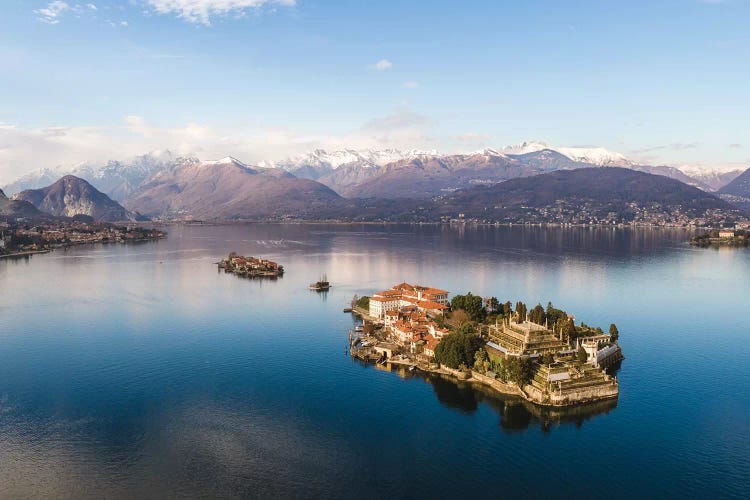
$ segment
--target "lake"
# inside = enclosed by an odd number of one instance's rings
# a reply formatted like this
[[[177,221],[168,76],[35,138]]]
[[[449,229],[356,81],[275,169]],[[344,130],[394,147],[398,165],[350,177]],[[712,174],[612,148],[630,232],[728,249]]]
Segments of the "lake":
[[[750,486],[750,278],[749,250],[690,248],[687,231],[655,229],[252,224],[215,226],[171,226],[168,239],[145,244],[78,247],[18,260],[0,260],[0,497],[173,497],[177,496],[374,498],[381,497],[743,497]],[[347,333],[354,319],[341,311],[355,294],[368,294],[404,281],[530,304],[552,302],[591,326],[617,324],[625,358],[618,373],[621,394],[617,401],[565,411],[542,410],[512,397],[502,397],[436,377],[425,377],[363,365],[347,355]],[[216,262],[231,251],[272,259],[284,265],[286,274],[276,281],[247,280],[217,271]],[[306,289],[325,272],[334,287],[324,295]]]

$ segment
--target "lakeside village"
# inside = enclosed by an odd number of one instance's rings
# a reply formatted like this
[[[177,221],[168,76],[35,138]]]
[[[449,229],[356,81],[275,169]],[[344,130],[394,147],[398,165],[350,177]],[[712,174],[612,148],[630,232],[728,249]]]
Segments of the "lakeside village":
[[[119,225],[108,223],[101,223],[78,221],[74,219],[48,220],[40,222],[8,221],[0,221],[0,257],[23,256],[42,253],[47,253],[54,249],[86,244],[99,243],[127,243],[157,240],[166,237],[167,233],[160,230],[132,225]]]
[[[266,259],[242,256],[232,251],[226,259],[221,260],[217,263],[219,270],[242,277],[251,278],[265,278],[276,279],[283,276],[284,270],[283,266],[275,262]]]
[[[546,308],[538,305],[529,311],[524,303],[501,303],[494,297],[486,299],[470,293],[453,297],[449,302],[449,291],[402,283],[369,297],[353,298],[352,311],[363,319],[363,324],[349,334],[350,353],[353,357],[370,362],[407,365],[410,369],[447,375],[473,383],[483,384],[505,394],[516,394],[535,404],[550,406],[569,406],[617,398],[619,392],[618,381],[606,369],[616,367],[624,359],[618,342],[619,332],[613,323],[607,332],[582,324],[576,326],[574,317],[550,304]]]

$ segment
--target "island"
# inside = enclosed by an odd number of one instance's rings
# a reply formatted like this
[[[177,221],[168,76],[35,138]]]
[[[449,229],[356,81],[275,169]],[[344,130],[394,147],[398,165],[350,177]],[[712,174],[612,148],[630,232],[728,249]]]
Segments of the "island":
[[[454,296],[450,301],[448,290],[402,283],[370,296],[354,297],[350,308],[363,320],[363,328],[349,332],[350,353],[354,357],[367,362],[408,365],[410,369],[446,375],[465,381],[484,385],[504,394],[515,394],[537,405],[563,407],[614,399],[619,396],[619,384],[613,372],[624,358],[618,342],[619,332],[615,324],[611,324],[608,331],[575,322],[575,317],[549,303],[546,308],[539,304],[529,310],[524,302],[501,302],[495,297],[487,298],[470,293]]]
[[[49,252],[55,249],[85,244],[104,243],[133,243],[158,240],[167,236],[165,231],[132,224],[125,225],[101,222],[94,222],[82,217],[76,218],[53,218],[38,220],[10,220],[0,221],[0,257],[8,257],[25,256]]]
[[[750,231],[742,229],[722,229],[720,230],[714,230],[707,233],[700,234],[692,237],[690,241],[691,245],[704,248],[711,247],[746,247],[750,246]]]
[[[227,258],[218,262],[218,268],[225,272],[248,278],[265,278],[276,279],[283,276],[284,270],[283,266],[275,262],[265,259],[253,257],[247,257],[239,255],[232,251]]]

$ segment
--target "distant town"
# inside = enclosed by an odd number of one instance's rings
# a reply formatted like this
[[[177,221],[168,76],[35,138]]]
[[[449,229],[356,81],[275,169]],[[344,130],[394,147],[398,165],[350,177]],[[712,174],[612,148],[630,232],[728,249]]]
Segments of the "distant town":
[[[156,240],[166,237],[166,232],[160,230],[132,225],[121,225],[99,222],[84,222],[73,219],[61,219],[56,219],[29,221],[24,219],[0,221],[0,257],[29,255],[37,253],[45,253],[55,249],[85,244],[104,243],[127,243]]]
[[[548,406],[566,406],[617,398],[619,393],[618,383],[610,369],[618,367],[624,356],[618,343],[619,331],[613,323],[607,331],[581,323],[576,326],[575,317],[549,303],[546,308],[539,304],[529,310],[524,302],[502,302],[494,297],[483,297],[471,294],[457,295],[449,300],[449,292],[438,288],[402,283],[370,296],[355,297],[352,302],[353,312],[363,319],[363,325],[350,332],[350,350],[353,357],[374,363],[406,365],[409,369],[443,374],[490,387],[502,393],[518,395],[533,403]]]

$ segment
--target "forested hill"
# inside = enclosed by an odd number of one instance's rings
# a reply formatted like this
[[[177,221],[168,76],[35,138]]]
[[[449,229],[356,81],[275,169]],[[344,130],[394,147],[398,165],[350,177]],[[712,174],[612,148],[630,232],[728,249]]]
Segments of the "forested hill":
[[[714,195],[670,178],[616,167],[598,167],[548,173],[532,177],[515,179],[491,186],[476,187],[434,198],[430,204],[414,211],[423,215],[430,213],[434,216],[462,217],[502,222],[631,222],[635,221],[650,222],[664,221],[678,223],[690,220],[710,218],[715,216],[744,218],[745,213]]]

